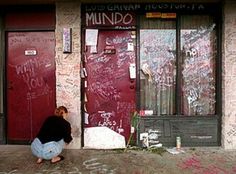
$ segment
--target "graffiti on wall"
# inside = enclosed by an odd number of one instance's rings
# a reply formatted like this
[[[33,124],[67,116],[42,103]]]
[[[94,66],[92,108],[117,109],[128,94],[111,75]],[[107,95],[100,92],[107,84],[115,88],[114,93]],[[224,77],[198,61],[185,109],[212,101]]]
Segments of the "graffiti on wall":
[[[56,83],[57,105],[65,105],[69,110],[69,115],[68,120],[71,124],[72,130],[73,141],[70,147],[77,148],[81,146],[80,140],[77,140],[81,137],[81,133],[80,100],[80,57],[81,57],[80,52],[80,13],[77,13],[80,11],[80,7],[78,3],[58,3],[57,8],[57,14],[59,17],[57,18],[56,37],[56,59],[55,57],[56,65],[56,75],[57,79]],[[70,54],[63,54],[63,29],[66,26],[70,26],[71,33],[71,50]]]
[[[86,26],[128,26],[135,25],[135,20],[132,14],[128,13],[112,12],[101,12],[99,13],[93,12],[89,13],[86,13]]]

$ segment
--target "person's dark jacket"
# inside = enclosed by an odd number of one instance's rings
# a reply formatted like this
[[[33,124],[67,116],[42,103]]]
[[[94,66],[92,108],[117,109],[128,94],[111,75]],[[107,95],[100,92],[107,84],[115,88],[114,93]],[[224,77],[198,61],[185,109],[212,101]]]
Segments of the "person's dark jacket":
[[[43,144],[53,141],[59,141],[63,138],[65,143],[70,143],[72,140],[71,131],[71,127],[69,122],[65,120],[62,116],[51,116],[47,118],[43,124],[37,136],[37,137],[41,142]]]

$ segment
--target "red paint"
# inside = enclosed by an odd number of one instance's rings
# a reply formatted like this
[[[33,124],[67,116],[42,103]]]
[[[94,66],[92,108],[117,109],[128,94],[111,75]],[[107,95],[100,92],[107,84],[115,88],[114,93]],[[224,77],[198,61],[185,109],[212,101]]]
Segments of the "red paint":
[[[177,166],[183,170],[184,169],[186,169],[191,170],[193,174],[225,174],[230,174],[229,170],[221,168],[216,165],[212,164],[206,164],[204,165],[198,157],[193,156],[191,157],[186,159]],[[212,161],[214,162],[217,161],[213,159]],[[233,173],[233,168],[232,171]]]
[[[233,166],[232,168],[232,172],[235,173],[236,173],[236,166]]]
[[[98,38],[98,42],[97,53],[90,53],[90,46],[87,46],[86,57],[86,65],[85,67],[88,75],[86,79],[87,83],[86,93],[87,99],[86,105],[86,109],[89,115],[89,124],[85,124],[85,127],[105,126],[125,136],[127,141],[130,134],[130,120],[132,113],[135,109],[135,92],[136,84],[135,80],[131,80],[129,76],[129,65],[136,62],[136,52],[135,48],[128,51],[128,43],[134,43],[135,39],[132,35],[132,31],[99,31]],[[110,47],[115,51],[111,53],[107,54],[104,53],[104,49]]]
[[[32,29],[30,28],[37,29],[49,29],[47,28],[53,29],[55,28],[56,20],[55,15],[55,11],[51,10],[53,11],[43,12],[36,12],[38,11],[32,12],[12,12],[8,14],[7,13],[5,18],[6,22],[6,29]]]
[[[203,174],[229,174],[231,173],[226,170],[214,165],[209,165],[211,166],[208,166],[204,169],[202,171]]]
[[[190,157],[192,158],[189,158],[183,161],[183,163],[178,166],[182,169],[190,169],[191,168],[196,169],[200,169],[202,167],[201,164],[200,160],[199,159],[195,157]]]
[[[55,41],[54,32],[9,32],[7,35],[7,86],[7,91],[8,135],[8,140],[23,140],[21,141],[31,140],[35,137],[43,121],[48,115],[53,114],[55,106],[55,62],[54,58],[55,46]],[[29,54],[31,55],[24,55]]]

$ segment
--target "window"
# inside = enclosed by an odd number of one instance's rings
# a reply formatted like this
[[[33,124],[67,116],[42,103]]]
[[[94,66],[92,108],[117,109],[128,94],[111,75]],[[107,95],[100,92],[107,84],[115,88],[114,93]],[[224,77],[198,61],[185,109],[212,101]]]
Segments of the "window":
[[[182,16],[181,19],[181,53],[182,63],[181,72],[182,76],[181,81],[182,95],[181,114],[186,115],[205,115],[214,114],[215,112],[215,64],[217,48],[216,47],[216,41],[215,24],[209,16]]]
[[[169,115],[182,115],[186,116],[201,115],[215,115],[215,65],[217,52],[215,24],[211,16],[193,15],[184,15],[174,20],[166,19],[150,19],[143,17],[140,18],[140,88],[140,97],[141,101],[140,105],[140,109],[153,111],[154,115],[160,116]],[[177,28],[177,19],[180,25]],[[176,36],[178,32],[181,36]],[[179,41],[176,40],[180,37]]]

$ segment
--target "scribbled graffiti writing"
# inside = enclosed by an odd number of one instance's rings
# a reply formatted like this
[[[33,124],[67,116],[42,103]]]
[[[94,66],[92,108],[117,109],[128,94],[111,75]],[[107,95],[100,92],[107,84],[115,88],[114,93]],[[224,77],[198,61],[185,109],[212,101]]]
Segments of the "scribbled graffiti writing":
[[[110,167],[105,164],[98,162],[98,159],[97,158],[93,158],[89,160],[83,162],[83,164],[86,168],[86,169],[90,170],[90,174],[104,173],[105,174],[115,174],[116,169],[110,169],[108,168]]]

